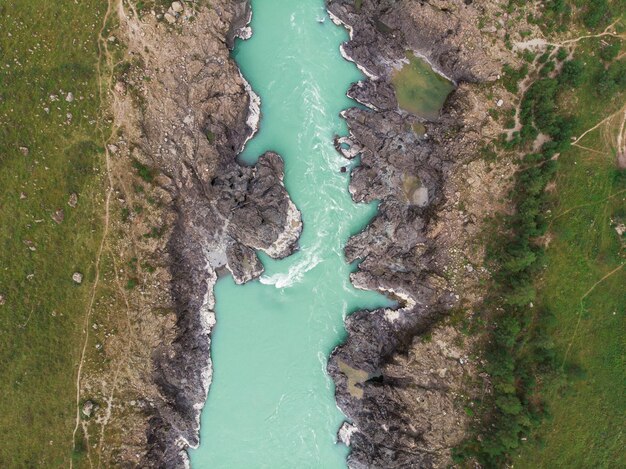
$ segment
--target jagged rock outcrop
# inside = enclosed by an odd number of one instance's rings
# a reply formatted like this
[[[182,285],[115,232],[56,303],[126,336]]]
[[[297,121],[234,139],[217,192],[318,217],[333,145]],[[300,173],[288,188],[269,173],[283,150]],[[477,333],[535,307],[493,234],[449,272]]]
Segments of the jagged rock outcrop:
[[[243,78],[228,52],[235,38],[251,19],[248,1],[216,0],[206,7],[183,1],[169,14],[173,20],[159,21],[157,15],[140,17],[132,11],[119,10],[122,32],[138,79],[116,85],[116,121],[124,131],[134,158],[158,174],[158,183],[169,192],[175,218],[166,253],[171,274],[171,297],[176,316],[174,339],[162,342],[153,353],[154,370],[151,379],[157,384],[158,394],[147,396],[148,446],[140,464],[149,467],[184,467],[187,461],[186,448],[197,446],[200,412],[204,404],[211,378],[210,331],[215,322],[213,288],[219,272],[230,271],[239,284],[258,277],[264,269],[255,252],[260,249],[275,258],[285,257],[295,249],[301,229],[300,213],[291,201],[283,185],[283,162],[279,155],[269,152],[261,156],[255,166],[244,166],[235,159],[258,123],[258,99]],[[135,105],[131,113],[126,103],[130,98]]]
[[[480,81],[495,79],[500,69],[498,65],[501,49],[495,44],[486,40],[478,26],[479,18],[498,4],[497,0],[486,2],[476,2],[460,0],[364,0],[357,9],[353,0],[327,0],[329,11],[353,29],[352,39],[342,47],[345,53],[371,74],[387,79],[391,70],[390,65],[405,57],[406,49],[417,51],[431,62],[435,67],[456,81]]]
[[[424,384],[421,376],[411,373],[407,354],[426,363],[444,363],[442,348],[422,348],[418,335],[430,329],[432,323],[458,304],[459,296],[447,279],[446,268],[450,263],[453,233],[435,227],[449,195],[454,192],[449,180],[454,173],[478,154],[482,128],[488,120],[487,106],[477,98],[472,86],[463,83],[495,79],[501,67],[500,57],[482,44],[482,34],[471,19],[480,16],[482,7],[466,1],[365,0],[357,7],[353,1],[328,0],[328,8],[336,21],[345,24],[351,32],[351,40],[342,46],[343,54],[366,71],[369,78],[352,86],[348,94],[371,109],[354,108],[344,112],[351,134],[338,148],[347,158],[361,154],[361,164],[353,170],[350,191],[355,201],[380,200],[379,214],[365,230],[349,240],[346,250],[348,262],[363,259],[351,280],[357,287],[384,292],[399,301],[399,310],[360,311],[347,318],[348,339],[333,352],[327,369],[336,383],[337,402],[351,423],[344,425],[338,436],[351,445],[349,465],[354,468],[444,467],[450,463],[450,448],[461,441],[466,420],[462,409],[454,399],[464,372],[445,374],[436,383]],[[438,120],[430,123],[399,109],[390,80],[395,68],[405,59],[408,49],[424,57],[459,85],[448,99]],[[412,129],[416,123],[425,124],[427,136],[418,136]],[[437,414],[446,408],[449,416],[443,419]]]

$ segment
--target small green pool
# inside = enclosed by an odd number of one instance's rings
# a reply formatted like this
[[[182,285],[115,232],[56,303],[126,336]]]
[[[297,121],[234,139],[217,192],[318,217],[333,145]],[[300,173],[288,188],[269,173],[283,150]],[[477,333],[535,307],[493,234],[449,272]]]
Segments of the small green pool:
[[[393,75],[392,80],[400,108],[429,120],[437,118],[449,93],[454,89],[454,84],[439,74],[432,70],[431,66],[423,59],[415,56],[410,50],[406,55],[409,62]]]

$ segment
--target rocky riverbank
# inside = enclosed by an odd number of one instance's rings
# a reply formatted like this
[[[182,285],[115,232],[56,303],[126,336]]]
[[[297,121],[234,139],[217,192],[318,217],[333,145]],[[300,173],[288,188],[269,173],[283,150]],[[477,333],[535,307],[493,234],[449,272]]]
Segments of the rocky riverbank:
[[[229,54],[233,39],[248,22],[250,15],[248,2],[212,2],[210,9],[201,8],[196,12],[194,24],[184,25],[182,33],[169,35],[155,34],[148,54],[143,52],[146,43],[145,34],[135,53],[141,56],[147,68],[159,74],[146,87],[145,106],[142,118],[144,137],[141,141],[143,153],[150,156],[152,165],[168,175],[177,219],[168,245],[172,260],[172,290],[177,318],[175,341],[161,345],[154,354],[155,370],[154,380],[159,386],[162,398],[155,403],[148,439],[150,446],[146,461],[150,466],[181,467],[186,459],[185,447],[198,445],[199,414],[205,402],[211,377],[209,353],[211,328],[215,322],[212,289],[220,268],[227,268],[239,284],[259,276],[264,270],[254,250],[261,250],[273,257],[284,257],[295,249],[301,228],[300,217],[282,184],[283,166],[280,156],[274,153],[264,154],[254,167],[245,167],[236,162],[236,156],[255,129],[250,127],[258,120],[258,104]]]
[[[114,79],[112,106],[119,137],[110,146],[114,155],[111,172],[120,203],[127,207],[137,194],[139,183],[123,180],[137,170],[151,187],[141,184],[141,191],[160,192],[158,203],[154,200],[147,216],[157,216],[162,227],[147,236],[152,242],[140,255],[156,255],[166,270],[160,271],[158,291],[145,293],[135,309],[132,294],[126,294],[131,323],[140,322],[142,334],[133,333],[129,347],[141,348],[141,359],[133,358],[134,367],[124,367],[129,354],[114,356],[113,338],[105,346],[112,368],[88,374],[82,394],[98,403],[109,398],[96,391],[99,380],[112,380],[119,372],[126,389],[112,392],[107,412],[114,415],[106,430],[113,435],[126,435],[126,441],[114,444],[115,450],[99,457],[109,465],[176,468],[188,466],[187,448],[198,446],[199,417],[211,382],[210,333],[215,322],[213,287],[220,273],[230,272],[239,284],[260,276],[264,269],[255,251],[263,251],[273,258],[281,258],[295,251],[302,227],[300,215],[283,186],[283,161],[277,153],[267,152],[252,166],[244,166],[235,159],[253,133],[259,121],[259,101],[229,54],[236,36],[249,36],[250,9],[248,1],[217,0],[207,6],[189,2],[173,2],[167,10],[138,11],[131,5],[118,4],[119,30],[113,40],[125,44],[125,63]],[[101,427],[86,427],[85,435],[104,430],[106,422],[96,415]],[[133,232],[133,223],[127,226],[126,240],[147,238]],[[135,187],[135,193],[122,194],[124,185]],[[140,216],[126,209],[126,218]]]
[[[476,375],[474,365],[466,356],[468,348],[455,345],[461,338],[451,330],[432,326],[453,309],[468,308],[479,299],[479,281],[489,274],[482,267],[483,252],[471,244],[481,232],[484,215],[499,208],[492,202],[506,190],[507,169],[500,168],[488,177],[484,162],[476,162],[482,137],[494,124],[487,112],[492,103],[474,84],[496,80],[504,59],[512,60],[498,38],[493,45],[485,46],[485,32],[478,30],[478,17],[499,6],[496,1],[480,6],[470,1],[328,1],[327,6],[334,20],[349,27],[351,38],[342,48],[342,53],[366,72],[368,78],[352,87],[347,94],[370,109],[354,108],[344,112],[351,136],[337,141],[346,158],[361,154],[361,164],[353,170],[349,189],[355,201],[381,201],[378,215],[365,230],[349,240],[345,251],[348,262],[363,259],[351,280],[357,287],[385,292],[400,302],[397,310],[358,311],[347,319],[348,339],[332,353],[328,369],[336,384],[336,401],[349,419],[338,436],[351,446],[349,467],[444,467],[451,463],[450,449],[462,440],[468,419],[462,405],[467,377]],[[399,110],[391,80],[395,64],[405,60],[407,50],[425,58],[438,70],[459,84],[446,103],[438,120],[430,122]],[[416,123],[426,126],[426,136],[418,136],[413,130]],[[484,185],[467,187],[469,179],[483,179]],[[437,340],[429,347],[422,338],[427,333]],[[469,206],[459,210],[461,196]]]

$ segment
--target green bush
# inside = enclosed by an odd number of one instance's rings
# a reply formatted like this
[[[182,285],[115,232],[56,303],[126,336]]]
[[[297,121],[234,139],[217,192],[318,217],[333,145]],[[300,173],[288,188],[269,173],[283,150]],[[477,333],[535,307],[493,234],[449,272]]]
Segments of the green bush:
[[[599,54],[602,59],[607,62],[610,62],[615,59],[618,55],[621,49],[621,45],[619,41],[612,41],[607,45],[602,47]]]
[[[601,69],[599,73],[595,78],[597,92],[600,96],[605,97],[615,94],[615,93],[626,89],[626,60],[621,60],[612,63],[607,69]]]
[[[205,135],[207,139],[207,140],[211,145],[215,140],[215,135],[212,131],[207,129],[205,133]]]
[[[550,73],[554,71],[556,67],[556,64],[552,61],[548,61],[540,70],[540,76],[547,77]]]
[[[133,168],[137,170],[137,174],[146,182],[150,183],[153,181],[155,174],[155,170],[152,169],[135,159],[134,158],[132,164]]]
[[[555,14],[559,15],[565,13],[568,7],[568,6],[565,0],[549,0],[546,4],[546,9]]]
[[[503,85],[508,92],[514,93],[518,93],[518,82],[524,78],[528,73],[528,65],[524,64],[518,69],[514,68],[508,64],[503,65],[503,77],[502,79]]]
[[[567,61],[563,64],[561,72],[558,77],[559,84],[566,85],[572,87],[577,87],[581,85],[584,80],[584,71],[585,69],[583,61],[579,59],[576,59]]]
[[[586,7],[582,16],[582,20],[584,25],[589,28],[594,29],[605,22],[609,16],[609,6],[607,0],[588,0],[586,3]]]

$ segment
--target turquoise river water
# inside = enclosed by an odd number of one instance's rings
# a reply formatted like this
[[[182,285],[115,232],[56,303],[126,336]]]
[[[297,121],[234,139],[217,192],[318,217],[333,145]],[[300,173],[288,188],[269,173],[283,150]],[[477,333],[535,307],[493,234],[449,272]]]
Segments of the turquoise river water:
[[[285,184],[293,200],[302,213],[304,227],[298,252],[280,262],[261,256],[266,270],[260,280],[238,287],[229,276],[216,284],[217,323],[212,335],[213,380],[201,420],[201,445],[190,454],[193,469],[250,468],[344,468],[348,449],[336,441],[336,433],[343,419],[334,399],[334,386],[326,371],[328,357],[333,348],[345,338],[344,318],[357,309],[389,305],[389,301],[377,293],[354,290],[349,281],[349,273],[354,267],[345,263],[343,249],[349,236],[361,230],[375,214],[377,207],[353,203],[348,192],[349,172],[341,173],[340,168],[348,163],[333,149],[333,135],[347,133],[346,123],[339,116],[340,111],[356,104],[344,95],[350,84],[362,78],[357,68],[340,56],[339,45],[348,38],[346,30],[333,24],[328,17],[322,0],[253,0],[252,39],[238,42],[234,55],[244,75],[261,98],[262,117],[259,132],[247,145],[241,159],[252,164],[266,149],[278,152],[285,160]]]

